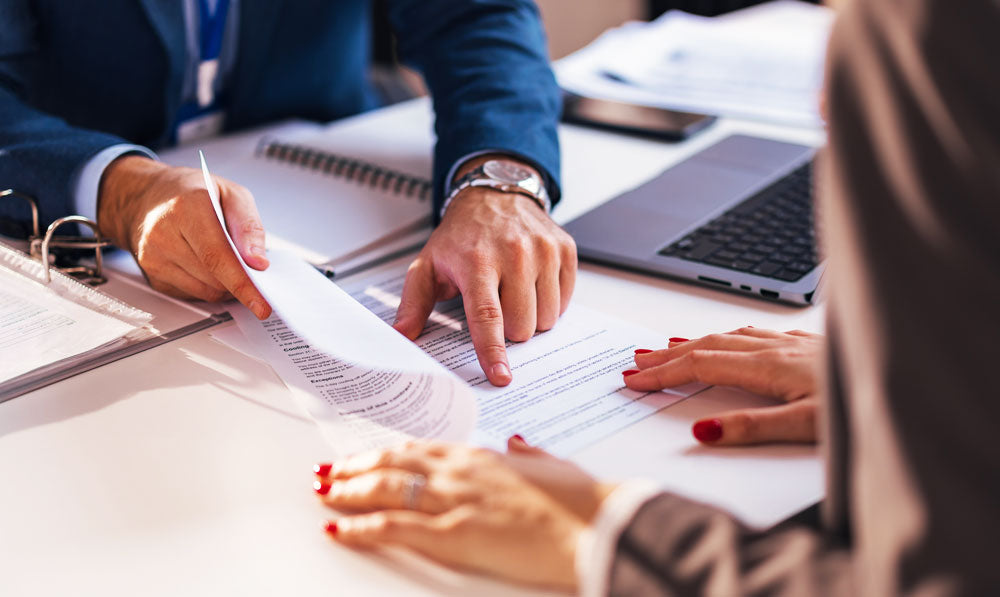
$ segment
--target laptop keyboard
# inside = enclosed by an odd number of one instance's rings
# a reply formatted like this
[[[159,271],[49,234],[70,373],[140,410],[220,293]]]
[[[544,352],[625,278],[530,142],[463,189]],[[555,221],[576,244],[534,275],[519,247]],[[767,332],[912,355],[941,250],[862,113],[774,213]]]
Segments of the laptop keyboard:
[[[812,163],[807,163],[767,188],[660,251],[661,255],[674,257],[785,281],[796,281],[814,269],[819,261],[815,239],[812,197]]]

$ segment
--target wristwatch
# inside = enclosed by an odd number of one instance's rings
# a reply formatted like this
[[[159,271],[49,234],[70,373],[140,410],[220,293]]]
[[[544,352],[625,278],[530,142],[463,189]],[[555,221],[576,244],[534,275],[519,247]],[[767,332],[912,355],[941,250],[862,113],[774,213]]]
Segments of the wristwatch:
[[[551,209],[551,203],[542,178],[530,169],[511,159],[490,159],[461,177],[443,204],[439,214],[442,218],[450,204],[457,195],[467,188],[472,187],[489,187],[505,192],[522,194],[532,199],[548,214]]]

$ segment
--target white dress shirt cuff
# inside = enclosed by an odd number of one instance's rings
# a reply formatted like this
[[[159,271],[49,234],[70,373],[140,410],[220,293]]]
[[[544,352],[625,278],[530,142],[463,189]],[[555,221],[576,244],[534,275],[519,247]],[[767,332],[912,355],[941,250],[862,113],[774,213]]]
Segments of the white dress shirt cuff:
[[[464,164],[478,157],[489,154],[495,154],[512,155],[508,152],[500,150],[490,149],[484,149],[466,155],[455,162],[449,170],[446,178],[444,191],[445,197],[449,197],[452,191],[453,191],[456,173]]]
[[[604,500],[592,523],[581,535],[578,541],[575,564],[579,593],[582,597],[597,597],[606,595],[609,584],[609,574],[619,538],[640,507],[650,499],[663,491],[656,484],[645,480],[632,480],[621,484]]]
[[[97,205],[100,182],[105,170],[115,159],[129,153],[138,153],[154,159],[158,159],[155,153],[143,146],[122,143],[108,147],[100,151],[81,167],[76,176],[74,187],[74,207],[76,214],[81,215],[95,222],[97,221]]]

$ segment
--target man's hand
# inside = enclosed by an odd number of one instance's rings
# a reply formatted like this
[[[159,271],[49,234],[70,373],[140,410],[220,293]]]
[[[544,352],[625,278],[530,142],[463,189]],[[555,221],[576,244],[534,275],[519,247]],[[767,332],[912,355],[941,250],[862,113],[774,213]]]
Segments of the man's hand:
[[[568,306],[575,282],[577,260],[575,242],[530,197],[480,187],[467,189],[453,200],[441,223],[408,271],[394,327],[413,341],[419,336],[436,302],[462,295],[470,333],[481,366],[490,382],[498,386],[507,385],[512,379],[505,348],[505,338],[516,342],[527,341],[536,332],[550,329]],[[467,163],[465,170],[475,166]]]
[[[114,161],[105,172],[101,182],[98,209],[98,223],[103,234],[132,253],[153,288],[179,298],[218,301],[232,295],[245,305],[260,319],[270,316],[271,308],[243,270],[219,225],[200,170],[172,167],[145,157],[125,156]],[[252,195],[246,188],[217,177],[223,213],[231,236],[246,263],[261,271],[269,265],[264,251],[265,235]]]

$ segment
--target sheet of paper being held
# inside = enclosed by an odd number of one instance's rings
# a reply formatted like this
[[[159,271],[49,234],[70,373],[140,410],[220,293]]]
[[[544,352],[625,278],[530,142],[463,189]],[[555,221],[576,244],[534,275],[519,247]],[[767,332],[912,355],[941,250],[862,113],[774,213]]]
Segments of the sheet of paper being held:
[[[476,405],[468,385],[373,314],[310,265],[290,253],[272,249],[268,254],[270,265],[265,271],[252,270],[240,257],[226,227],[217,187],[202,153],[201,164],[207,188],[220,223],[233,250],[247,274],[278,316],[258,329],[277,349],[302,359],[300,366],[306,372],[300,382],[309,386],[292,390],[319,424],[333,447],[342,453],[391,444],[412,437],[430,437],[455,441],[467,439],[475,427]]]

